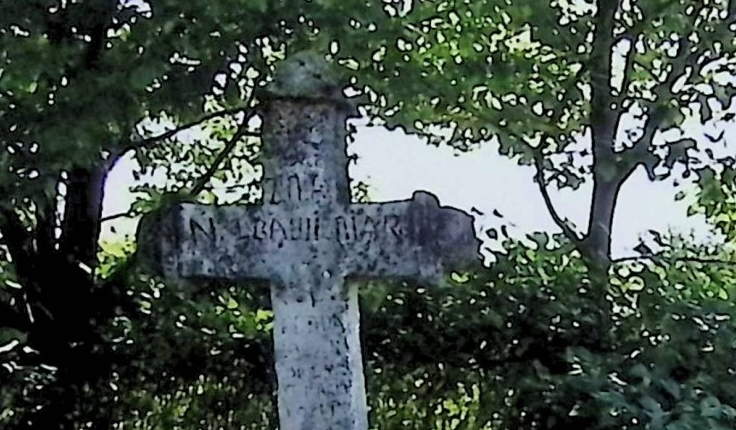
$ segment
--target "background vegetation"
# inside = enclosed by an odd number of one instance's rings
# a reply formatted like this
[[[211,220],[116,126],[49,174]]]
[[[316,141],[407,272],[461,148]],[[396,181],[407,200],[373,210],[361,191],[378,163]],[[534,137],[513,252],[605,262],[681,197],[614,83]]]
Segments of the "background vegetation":
[[[363,333],[372,427],[379,429],[736,429],[733,241],[736,215],[735,155],[726,147],[727,132],[694,137],[685,120],[722,130],[732,122],[735,5],[726,0],[378,1],[214,0],[202,2],[0,0],[0,319],[0,427],[10,429],[275,429],[269,304],[266,286],[162,282],[138,271],[134,242],[100,242],[105,177],[123,156],[135,155],[143,179],[155,173],[167,179],[162,185],[148,181],[138,187],[140,198],[125,216],[134,217],[184,198],[214,204],[258,201],[259,89],[268,84],[274,65],[286,55],[306,48],[327,54],[364,98],[363,113],[379,126],[398,127],[426,137],[431,144],[451,144],[465,150],[498,138],[502,154],[537,168],[536,182],[560,233],[531,235],[531,245],[506,237],[501,224],[488,235],[503,239],[505,252],[493,266],[451,276],[452,284],[440,289],[415,284],[377,283],[362,285]],[[620,189],[636,169],[644,169],[652,180],[676,177],[696,183],[694,212],[702,212],[726,240],[717,246],[697,246],[689,239],[655,231],[656,252],[643,248],[641,257],[617,262],[610,257],[611,227]],[[593,184],[588,225],[576,227],[562,218],[550,202],[549,186],[577,188],[587,180]]]

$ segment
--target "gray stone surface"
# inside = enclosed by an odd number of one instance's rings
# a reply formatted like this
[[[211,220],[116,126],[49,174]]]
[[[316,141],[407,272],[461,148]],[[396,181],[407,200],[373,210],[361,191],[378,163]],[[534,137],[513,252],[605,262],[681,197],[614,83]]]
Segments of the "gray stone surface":
[[[376,204],[350,204],[344,129],[350,106],[338,97],[339,90],[327,66],[312,54],[298,54],[282,65],[267,103],[264,118],[264,204],[252,207],[217,207],[184,203],[143,220],[138,243],[150,243],[144,253],[152,263],[152,268],[168,277],[188,278],[265,279],[270,281],[274,319],[274,336],[280,424],[281,430],[367,430],[367,413],[359,335],[359,315],[356,289],[345,287],[347,277],[403,277],[433,280],[453,265],[478,259],[479,242],[474,236],[471,217],[460,210],[440,206],[434,195],[417,191],[411,200]],[[155,234],[160,240],[152,242],[145,240]]]

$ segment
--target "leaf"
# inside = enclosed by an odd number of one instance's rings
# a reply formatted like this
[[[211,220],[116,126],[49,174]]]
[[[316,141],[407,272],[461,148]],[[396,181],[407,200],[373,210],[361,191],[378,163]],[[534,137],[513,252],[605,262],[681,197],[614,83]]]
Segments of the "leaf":
[[[129,77],[129,83],[132,87],[137,88],[145,88],[153,82],[153,80],[159,76],[158,70],[151,67],[138,67],[132,71]]]
[[[675,400],[679,400],[681,397],[681,389],[679,383],[671,379],[663,379],[659,381],[659,382],[668,394],[669,393]]]
[[[664,414],[660,403],[653,398],[648,396],[644,396],[638,401],[647,411],[651,417],[660,417]]]
[[[721,416],[722,412],[722,406],[720,402],[717,398],[710,396],[706,396],[700,403],[700,412],[701,416],[709,418],[717,418]]]

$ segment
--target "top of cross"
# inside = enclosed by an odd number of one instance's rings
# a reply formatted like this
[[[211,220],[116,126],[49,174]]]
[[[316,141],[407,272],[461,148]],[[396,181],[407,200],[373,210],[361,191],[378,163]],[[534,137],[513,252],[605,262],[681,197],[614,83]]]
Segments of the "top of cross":
[[[343,94],[338,74],[333,67],[322,55],[312,51],[303,51],[290,56],[278,64],[275,71],[273,80],[265,89],[267,94],[276,97],[318,99],[328,99],[337,103],[344,104],[346,100]]]
[[[263,90],[268,112],[265,116],[262,159],[265,174],[264,181],[265,203],[303,206],[311,203],[324,207],[335,204],[342,205],[349,203],[350,195],[345,146],[344,120],[355,107],[344,95],[338,74],[330,63],[321,55],[312,51],[304,51],[295,54],[278,64],[273,81]],[[311,106],[306,110],[304,102]],[[279,103],[270,103],[278,99]]]

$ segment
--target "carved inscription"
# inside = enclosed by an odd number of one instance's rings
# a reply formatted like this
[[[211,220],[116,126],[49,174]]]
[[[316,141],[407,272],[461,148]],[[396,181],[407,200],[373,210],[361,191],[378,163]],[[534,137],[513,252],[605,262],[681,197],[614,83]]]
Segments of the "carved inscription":
[[[266,202],[273,205],[279,205],[286,202],[299,203],[313,202],[324,196],[325,186],[321,184],[319,179],[316,173],[310,173],[306,175],[295,173],[284,177],[270,178],[264,179],[264,186],[266,189]]]
[[[280,328],[280,333],[285,336],[303,340],[316,337],[320,339],[332,339],[331,344],[333,349],[323,351],[315,349],[313,343],[294,342],[283,352],[292,356],[308,357],[315,362],[309,367],[301,366],[289,366],[287,371],[292,379],[305,379],[314,382],[324,376],[346,372],[349,368],[349,361],[342,359],[334,360],[328,355],[334,351],[339,357],[344,346],[344,336],[347,336],[348,327],[338,314],[327,312],[303,316],[297,320],[291,320]],[[332,394],[348,387],[334,386],[326,387],[322,386],[320,390],[322,394]],[[334,333],[340,333],[336,338]]]
[[[339,329],[340,332],[346,332],[346,327],[337,314],[331,315],[328,314],[324,315],[319,314],[317,315],[311,315],[304,318],[299,323],[289,327],[290,334],[296,335],[305,334],[303,335],[311,334],[316,332],[320,333],[333,331],[333,329]],[[283,327],[281,330],[282,334],[286,332],[287,328]]]
[[[194,244],[197,245],[199,237],[202,243],[216,243],[216,229],[214,219],[210,218],[207,218],[207,221],[204,225],[199,223],[193,219],[190,219],[189,226],[191,236]]]
[[[379,216],[357,215],[341,215],[325,220],[318,217],[277,217],[233,220],[226,226],[217,224],[213,218],[207,217],[201,220],[189,219],[189,232],[195,244],[199,243],[217,245],[218,229],[226,229],[228,236],[234,235],[240,240],[247,240],[279,242],[296,241],[310,242],[321,241],[336,241],[340,243],[385,241],[386,240],[401,240],[405,238],[406,234],[402,217],[395,214],[388,214]]]
[[[315,217],[296,217],[285,219],[274,218],[268,219],[258,219],[250,225],[244,225],[239,228],[238,232],[241,239],[251,239],[259,241],[264,240],[268,240],[276,242],[281,241],[304,241],[319,240],[320,236],[320,220]]]
[[[404,235],[401,227],[402,221],[401,216],[390,214],[377,217],[373,217],[365,215],[339,216],[334,219],[334,226],[335,238],[341,243],[360,241],[372,241],[387,238],[401,239]]]

